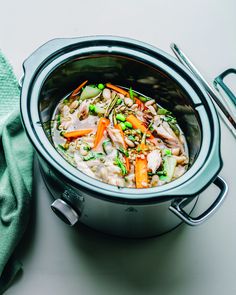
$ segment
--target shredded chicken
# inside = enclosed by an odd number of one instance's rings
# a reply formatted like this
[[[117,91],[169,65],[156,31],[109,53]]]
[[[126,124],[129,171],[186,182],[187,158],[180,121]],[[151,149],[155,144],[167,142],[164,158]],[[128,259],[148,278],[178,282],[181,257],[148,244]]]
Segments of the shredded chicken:
[[[148,154],[147,157],[148,165],[148,169],[152,171],[152,173],[155,173],[156,171],[160,166],[162,162],[161,154],[159,150],[154,150]]]
[[[174,175],[173,177],[176,178],[178,178],[183,175],[186,171],[186,170],[185,166],[179,165],[175,168]]]
[[[87,100],[83,100],[85,101],[82,101],[78,109],[78,117],[81,119],[85,119],[88,115],[89,110],[89,106],[90,102]]]
[[[168,131],[170,130],[166,130],[166,128],[162,125],[156,126],[154,123],[153,127],[156,132],[157,132],[158,136],[159,136],[166,142],[168,146],[173,148],[174,147],[179,147],[180,144],[178,138],[172,134],[171,135]]]
[[[119,130],[112,127],[108,127],[107,130],[109,136],[116,147],[123,146],[124,146],[124,140]]]
[[[70,117],[70,107],[67,105],[63,105],[61,113],[64,118]]]

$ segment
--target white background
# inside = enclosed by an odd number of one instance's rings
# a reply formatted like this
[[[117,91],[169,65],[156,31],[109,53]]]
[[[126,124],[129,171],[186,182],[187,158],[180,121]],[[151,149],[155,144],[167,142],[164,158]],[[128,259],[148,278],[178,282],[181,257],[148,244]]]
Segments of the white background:
[[[145,294],[180,295],[215,294],[236,294],[235,278],[236,274],[236,169],[235,140],[226,128],[222,125],[222,156],[225,164],[221,174],[229,184],[230,188],[227,200],[217,213],[207,222],[198,228],[191,228],[185,225],[159,238],[142,240],[124,240],[97,233],[82,227],[78,229],[69,228],[54,216],[50,208],[51,199],[44,186],[36,165],[36,171],[34,195],[35,203],[29,228],[18,250],[24,265],[24,271],[5,294],[13,294],[84,294],[88,295]],[[183,49],[210,83],[220,73],[230,67],[236,67],[236,0],[214,1],[187,1],[182,0],[174,1],[167,0],[163,1],[137,0],[101,1],[28,1],[24,0],[18,1],[8,0],[1,3],[0,32],[0,47],[11,62],[18,77],[22,74],[21,62],[39,46],[54,37],[71,37],[101,34],[107,34],[131,37],[147,42],[171,53],[169,44],[174,41]],[[212,189],[202,194],[198,207],[198,211],[204,210],[211,199],[210,195],[215,196],[217,192]]]

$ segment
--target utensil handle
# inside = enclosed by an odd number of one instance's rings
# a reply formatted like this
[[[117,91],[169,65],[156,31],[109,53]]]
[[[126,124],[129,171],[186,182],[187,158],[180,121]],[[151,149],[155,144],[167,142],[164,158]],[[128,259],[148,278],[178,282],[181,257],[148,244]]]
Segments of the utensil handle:
[[[214,81],[214,85],[217,91],[218,89],[218,85],[222,88],[232,102],[233,102],[234,106],[236,106],[236,97],[230,89],[224,82],[224,79],[227,75],[232,74],[236,74],[236,69],[232,68],[230,68],[225,71],[217,77],[216,77]]]
[[[229,111],[221,100],[215,93],[212,88],[201,74],[196,68],[186,55],[183,52],[175,43],[172,43],[171,46],[170,46],[176,56],[183,65],[190,70],[194,76],[195,76],[205,89],[207,92],[209,96],[217,105],[221,113],[220,113],[226,124],[236,138],[236,122],[234,118],[231,115]]]
[[[224,179],[220,178],[222,177],[217,176],[213,183],[220,189],[220,192],[218,196],[215,200],[210,206],[207,210],[197,217],[192,217],[182,209],[189,203],[189,199],[187,198],[182,199],[173,201],[173,202],[169,208],[170,211],[172,212],[188,225],[193,226],[199,225],[205,221],[216,212],[216,211],[223,202],[227,194],[228,190],[228,186]]]

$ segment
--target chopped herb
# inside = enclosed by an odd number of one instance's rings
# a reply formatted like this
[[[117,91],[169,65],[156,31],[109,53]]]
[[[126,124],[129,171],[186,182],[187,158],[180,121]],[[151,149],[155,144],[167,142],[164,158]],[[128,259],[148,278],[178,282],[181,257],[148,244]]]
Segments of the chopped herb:
[[[64,99],[63,103],[66,104],[70,101],[68,99]]]
[[[74,166],[76,165],[75,161],[73,156],[72,156],[68,153],[67,148],[66,149],[63,145],[59,144],[57,147],[57,151],[58,149],[59,153],[62,153],[63,155],[70,164]]]
[[[112,147],[111,141],[109,139],[105,140],[102,144],[103,150],[105,153],[105,154],[109,154],[109,150],[108,147],[112,148],[110,147]]]
[[[159,178],[161,181],[165,181],[168,180],[168,177],[164,175],[160,175]]]
[[[148,100],[147,97],[141,96],[139,96],[139,100],[143,102],[146,102]]]
[[[136,129],[136,131],[139,135],[140,134],[142,133],[140,129]]]
[[[171,156],[172,154],[171,150],[167,149],[164,149],[164,154],[168,156]]]
[[[168,115],[166,115],[163,119],[164,121],[176,124],[177,122],[175,117]]]
[[[168,115],[173,114],[171,112],[163,108],[159,108],[157,112],[158,115]]]
[[[178,137],[180,133],[180,132],[176,124],[172,123],[173,122],[168,122],[168,124],[169,124],[171,128]]]
[[[120,98],[119,97],[116,103],[116,105],[120,105],[122,103],[122,99]]]
[[[134,97],[138,97],[139,95],[139,94],[132,90],[133,94]]]
[[[141,152],[141,149],[140,144],[137,148],[137,152]]]
[[[95,112],[95,105],[91,104],[89,106],[89,111],[94,112]]]
[[[104,141],[103,144],[104,145],[106,146],[107,144],[111,143],[110,139],[108,139]]]
[[[153,126],[150,126],[149,130],[152,131],[154,130]]]
[[[127,174],[127,170],[125,166],[121,160],[120,160],[118,156],[115,158],[115,164],[121,169],[122,175],[126,175]]]
[[[66,151],[67,150],[64,145],[60,144],[58,144],[58,148],[64,151]]]
[[[129,92],[130,97],[133,101],[134,99],[134,94],[132,88],[133,87],[130,87]]]
[[[155,175],[162,176],[166,176],[166,174],[167,174],[165,170],[161,170],[163,171],[158,171],[154,173],[152,172],[148,172],[148,175],[151,176]]]
[[[122,147],[119,147],[118,150],[127,157],[129,157],[129,154],[127,150]]]
[[[88,155],[83,157],[84,162],[85,161],[88,161],[93,159],[97,159],[102,157],[105,155],[103,153],[89,152]]]
[[[92,148],[88,145],[87,145],[82,148],[86,151],[90,151],[91,149]]]
[[[57,130],[61,124],[61,114],[58,114],[57,119]]]
[[[156,174],[160,176],[166,176],[167,174],[168,173],[164,170],[160,171],[157,171]]]
[[[90,152],[88,155],[83,157],[84,162],[85,161],[88,161],[92,159],[95,159],[95,157],[94,153]]]
[[[128,138],[129,139],[132,141],[135,141],[135,137],[131,135],[129,135]]]

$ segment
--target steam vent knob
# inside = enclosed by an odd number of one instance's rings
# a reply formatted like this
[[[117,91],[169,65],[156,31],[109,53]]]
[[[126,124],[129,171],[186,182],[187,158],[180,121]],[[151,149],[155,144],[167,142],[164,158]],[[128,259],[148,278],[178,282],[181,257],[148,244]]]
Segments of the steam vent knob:
[[[61,199],[57,199],[51,204],[51,208],[57,216],[67,224],[68,224],[71,226],[75,225],[79,219],[79,217],[77,213],[68,203]]]

